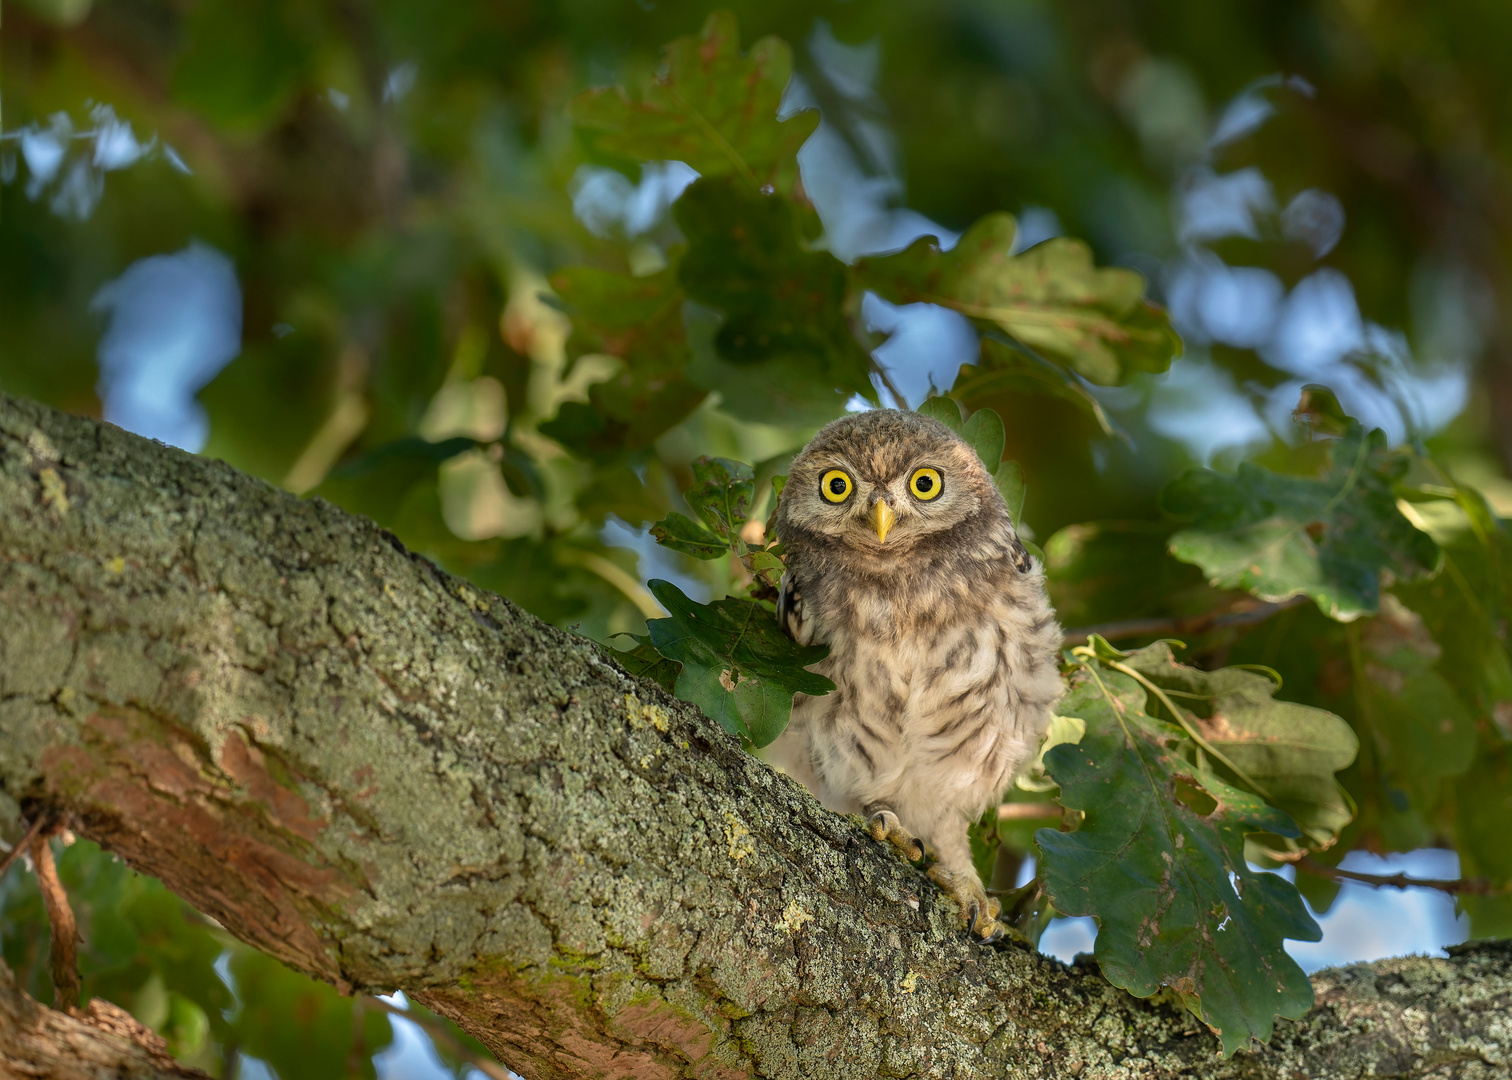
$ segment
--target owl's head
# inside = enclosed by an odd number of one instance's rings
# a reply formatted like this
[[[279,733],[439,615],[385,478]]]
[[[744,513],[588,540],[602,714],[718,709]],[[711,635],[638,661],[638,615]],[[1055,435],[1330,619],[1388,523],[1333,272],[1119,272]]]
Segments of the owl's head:
[[[795,527],[843,542],[848,547],[876,554],[903,554],[925,539],[957,530],[967,523],[986,519],[1007,522],[1006,509],[991,478],[972,448],[946,426],[923,414],[878,408],[846,416],[824,427],[793,461],[778,510],[777,533],[788,543]]]

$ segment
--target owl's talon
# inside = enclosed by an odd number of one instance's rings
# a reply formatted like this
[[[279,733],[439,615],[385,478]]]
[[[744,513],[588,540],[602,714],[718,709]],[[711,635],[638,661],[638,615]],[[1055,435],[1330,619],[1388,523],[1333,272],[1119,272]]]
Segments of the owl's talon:
[[[908,860],[917,862],[926,859],[926,848],[922,840],[914,836],[903,827],[894,812],[884,807],[871,812],[868,819],[868,830],[873,839],[878,842],[887,841]]]
[[[1005,931],[1003,924],[998,921],[1001,911],[1001,903],[995,898],[987,896],[974,870],[955,870],[935,865],[928,871],[929,875],[944,892],[956,900],[971,934],[985,944],[995,943],[1003,938]]]

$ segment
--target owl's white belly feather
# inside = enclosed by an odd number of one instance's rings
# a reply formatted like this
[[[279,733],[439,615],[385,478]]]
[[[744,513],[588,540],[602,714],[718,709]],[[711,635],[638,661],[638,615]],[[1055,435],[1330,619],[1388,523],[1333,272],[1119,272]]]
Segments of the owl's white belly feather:
[[[968,604],[969,617],[926,629],[917,621],[894,619],[895,613],[859,605],[866,616],[859,626],[815,626],[814,639],[830,644],[831,655],[813,669],[837,682],[836,692],[824,697],[796,696],[790,728],[772,745],[771,758],[809,786],[826,806],[841,813],[863,813],[880,804],[895,811],[905,827],[935,847],[943,860],[969,862],[963,825],[991,805],[1035,750],[1062,689],[1055,661],[1060,637],[1036,570],[1021,585],[986,604]],[[912,621],[914,633],[868,633],[865,627],[895,626]]]

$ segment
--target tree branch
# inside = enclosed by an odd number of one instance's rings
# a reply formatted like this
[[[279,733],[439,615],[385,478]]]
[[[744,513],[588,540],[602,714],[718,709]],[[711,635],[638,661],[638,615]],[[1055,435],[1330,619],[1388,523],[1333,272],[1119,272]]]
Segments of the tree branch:
[[[1512,888],[1506,885],[1499,885],[1486,878],[1454,879],[1428,879],[1412,878],[1401,872],[1389,875],[1380,875],[1351,871],[1321,863],[1307,855],[1295,862],[1298,869],[1312,875],[1338,881],[1351,881],[1378,887],[1393,887],[1403,889],[1413,887],[1429,888],[1452,894],[1487,896],[1507,894]]]
[[[97,999],[91,1002],[88,1010],[64,1012],[46,1008],[16,988],[10,971],[0,960],[0,1077],[57,1080],[209,1080],[206,1074],[179,1064],[170,1056],[163,1041],[120,1008]]]
[[[59,878],[50,842],[52,836],[62,829],[55,823],[49,827],[33,833],[30,839],[30,851],[36,880],[47,912],[50,929],[50,973],[54,991],[55,1006],[66,1011],[79,1005],[81,985],[77,960],[78,933],[76,920],[64,888]]]
[[[1256,1054],[1218,1062],[1213,1037],[1163,999],[1139,1001],[1105,983],[1092,967],[972,944],[929,880],[755,758],[693,708],[624,673],[601,647],[551,627],[407,552],[387,533],[318,499],[300,500],[211,462],[25,402],[0,398],[0,818],[64,816],[73,828],[151,874],[248,943],[349,993],[399,990],[457,1023],[528,1080],[593,1076],[1013,1076],[1278,1078],[1400,1073],[1500,1055],[1512,987],[1512,954],[1492,948],[1443,960],[1407,959],[1318,976],[1319,1005]]]

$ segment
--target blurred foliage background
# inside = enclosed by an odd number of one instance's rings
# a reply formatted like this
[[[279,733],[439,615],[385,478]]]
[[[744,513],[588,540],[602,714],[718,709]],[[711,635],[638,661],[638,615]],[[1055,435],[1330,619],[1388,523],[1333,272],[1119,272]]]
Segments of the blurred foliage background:
[[[1189,466],[1254,460],[1298,471],[1294,410],[1306,384],[1327,384],[1347,412],[1413,453],[1419,486],[1479,491],[1486,502],[1426,500],[1408,516],[1448,553],[1438,577],[1394,586],[1375,616],[1345,624],[1300,604],[1261,620],[1206,623],[1183,635],[1202,666],[1255,662],[1283,671],[1287,698],[1332,709],[1356,726],[1363,752],[1343,778],[1360,814],[1322,859],[1435,847],[1458,851],[1461,873],[1500,886],[1512,878],[1512,667],[1506,655],[1504,519],[1512,513],[1512,328],[1508,324],[1511,7],[1465,1],[1295,0],[1214,4],[1191,0],[733,2],[745,43],[775,33],[794,47],[788,106],[817,105],[823,122],[799,155],[803,234],[848,262],[932,233],[949,242],[987,212],[1016,213],[1020,248],[1061,233],[1089,241],[1099,264],[1136,268],[1181,333],[1186,351],[1168,373],[1050,386],[1002,370],[969,321],[939,308],[867,297],[831,370],[787,362],[761,372],[724,361],[696,316],[682,320],[692,360],[658,354],[629,332],[664,317],[653,296],[620,297],[621,323],[570,317],[603,300],[607,273],[655,283],[692,226],[668,209],[694,173],[676,162],[640,166],[571,121],[568,103],[586,87],[645,80],[667,40],[699,31],[709,5],[672,0],[423,4],[410,0],[12,0],[0,36],[0,388],[157,437],[373,517],[413,548],[548,620],[604,641],[661,613],[643,580],[669,577],[697,600],[720,594],[737,570],[656,547],[647,527],[679,507],[698,454],[755,462],[762,481],[856,395],[917,406],[933,388],[999,412],[1028,490],[1023,516],[1047,554],[1057,606],[1067,627],[1201,615],[1244,600],[1165,552],[1175,526],[1160,492]],[[65,880],[85,911],[85,984],[165,1032],[179,1055],[220,1075],[367,1076],[391,1032],[382,1012],[351,1004],[247,951],[161,890],[80,843],[63,856]],[[25,875],[0,883],[5,960],[46,1001],[40,907]],[[1512,934],[1512,908],[1503,894],[1461,897],[1475,936]],[[1337,886],[1302,874],[1303,894],[1324,911]],[[432,1067],[471,1069],[458,1042]],[[867,381],[863,342],[891,381]]]

